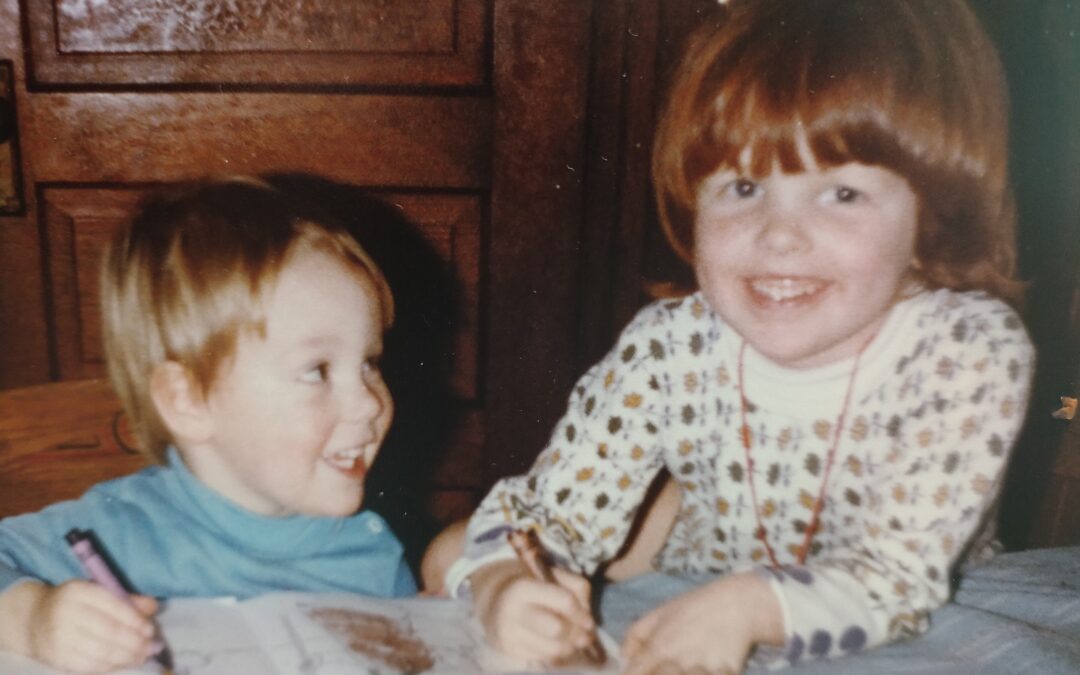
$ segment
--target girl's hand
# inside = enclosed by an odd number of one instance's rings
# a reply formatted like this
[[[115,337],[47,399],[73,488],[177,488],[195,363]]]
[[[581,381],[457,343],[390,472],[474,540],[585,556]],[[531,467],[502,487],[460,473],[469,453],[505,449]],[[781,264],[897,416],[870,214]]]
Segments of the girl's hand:
[[[635,622],[627,632],[621,655],[626,668],[625,675],[643,675],[657,673],[741,673],[751,649],[758,643],[781,643],[783,639],[783,623],[779,605],[767,581],[750,572],[725,577],[682,595],[658,607]]]
[[[554,570],[559,585],[533,579],[519,561],[511,560],[491,564],[477,570],[471,577],[477,613],[489,642],[508,655],[530,661],[556,663],[570,657],[590,643],[595,626],[589,607],[590,584],[584,577],[558,569]]]
[[[88,581],[76,580],[52,587],[36,582],[22,582],[4,593],[2,606],[15,610],[3,620],[12,622],[3,632],[19,636],[10,647],[14,650],[51,666],[75,673],[100,673],[142,664],[150,655],[154,626],[151,619],[157,609],[157,600],[143,596],[132,596],[134,607],[97,584]]]

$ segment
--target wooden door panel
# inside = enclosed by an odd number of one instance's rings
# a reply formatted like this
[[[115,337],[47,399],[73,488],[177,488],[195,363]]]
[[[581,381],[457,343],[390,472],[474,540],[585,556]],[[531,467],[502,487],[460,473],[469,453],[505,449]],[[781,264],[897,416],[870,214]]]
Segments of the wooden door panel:
[[[208,173],[261,173],[281,171],[309,172],[359,185],[478,188],[489,185],[491,100],[477,97],[363,96],[275,94],[209,94],[67,93],[35,95],[28,103],[30,123],[22,147],[33,156],[36,180],[54,182],[115,181],[166,181]]]
[[[484,83],[486,2],[445,0],[239,0],[225,4],[216,0],[110,0],[106,3],[80,0],[26,0],[33,81],[45,85],[108,84],[224,85],[473,86]]]

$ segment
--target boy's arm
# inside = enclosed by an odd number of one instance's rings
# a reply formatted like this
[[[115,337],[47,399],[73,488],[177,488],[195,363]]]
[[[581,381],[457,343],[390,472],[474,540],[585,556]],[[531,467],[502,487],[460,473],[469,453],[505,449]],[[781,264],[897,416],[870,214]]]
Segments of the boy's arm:
[[[150,618],[157,610],[156,600],[143,596],[133,596],[131,605],[94,583],[80,580],[70,581],[55,587],[28,578],[15,583],[0,593],[0,649],[14,652],[67,671],[82,673],[98,673],[141,664],[151,655],[154,626]]]
[[[80,578],[84,576],[77,560],[70,550],[64,537],[67,531],[74,527],[85,527],[91,525],[92,509],[84,508],[84,502],[80,500],[55,504],[38,512],[11,517],[0,520],[0,593],[12,585],[26,579],[36,579],[51,584],[56,584],[72,578]]]
[[[97,497],[91,493],[79,500],[55,504],[41,511],[0,520],[0,647],[72,672],[103,672],[142,663],[146,659],[153,630],[151,618],[158,607],[155,599],[133,595],[134,608],[102,587],[85,579],[77,559],[68,547],[64,535],[71,527],[100,527],[101,505],[93,503]]]
[[[35,609],[40,603],[47,586],[41,582],[30,578],[23,578],[19,581],[8,585],[0,593],[0,649],[26,655],[31,653],[29,631]]]

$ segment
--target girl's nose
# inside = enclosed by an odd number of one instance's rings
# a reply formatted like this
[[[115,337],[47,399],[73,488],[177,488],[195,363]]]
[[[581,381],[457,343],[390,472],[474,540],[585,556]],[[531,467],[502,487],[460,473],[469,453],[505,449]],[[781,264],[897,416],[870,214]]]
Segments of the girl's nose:
[[[810,241],[800,216],[795,209],[778,205],[765,206],[758,238],[758,242],[769,251],[778,254],[787,254],[804,251],[809,247]]]

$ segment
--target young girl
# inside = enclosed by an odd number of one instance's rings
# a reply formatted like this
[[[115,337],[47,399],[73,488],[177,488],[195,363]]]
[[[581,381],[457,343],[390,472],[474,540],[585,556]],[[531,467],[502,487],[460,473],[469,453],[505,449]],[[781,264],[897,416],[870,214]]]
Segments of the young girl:
[[[564,566],[588,576],[620,550],[653,476],[666,467],[682,493],[674,523],[653,563],[661,572],[715,574],[711,581],[653,610],[630,627],[622,648],[630,674],[672,668],[738,672],[759,644],[783,647],[756,653],[780,662],[839,656],[917,634],[926,628],[928,612],[949,600],[949,578],[963,559],[992,552],[991,513],[1026,405],[1034,352],[1019,319],[1007,303],[1016,299],[1012,204],[1007,179],[1005,86],[996,52],[964,0],[733,0],[716,21],[697,32],[676,75],[655,141],[653,170],[661,218],[669,241],[694,267],[700,290],[684,298],[656,301],[639,312],[608,355],[580,380],[550,441],[527,475],[504,479],[484,500],[468,524],[463,556],[446,575],[449,591],[460,594],[468,583],[491,641],[510,653],[556,660],[587,642],[591,625],[584,578],[563,574],[561,587],[530,580],[504,541],[508,529],[533,527]]]

